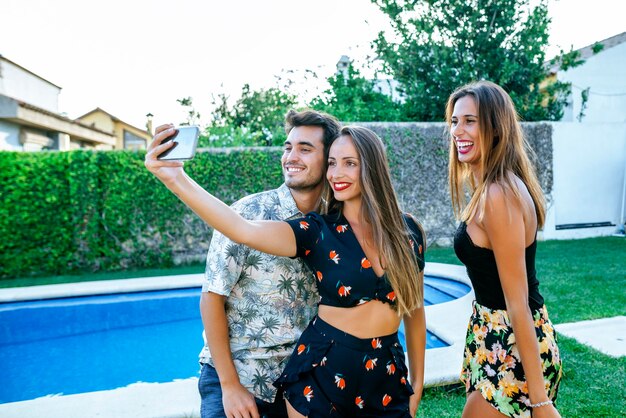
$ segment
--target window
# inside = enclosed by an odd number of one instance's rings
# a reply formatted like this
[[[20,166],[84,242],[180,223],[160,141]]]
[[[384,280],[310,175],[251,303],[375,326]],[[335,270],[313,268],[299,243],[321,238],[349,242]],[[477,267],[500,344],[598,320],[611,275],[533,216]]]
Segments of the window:
[[[146,141],[145,139],[130,132],[124,129],[123,140],[124,138],[124,149],[137,150],[146,149]]]

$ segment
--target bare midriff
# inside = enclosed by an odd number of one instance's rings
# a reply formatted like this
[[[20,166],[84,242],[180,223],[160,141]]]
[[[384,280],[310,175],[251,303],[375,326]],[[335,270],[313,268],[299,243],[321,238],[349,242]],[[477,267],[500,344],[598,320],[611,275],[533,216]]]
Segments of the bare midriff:
[[[323,321],[340,330],[358,338],[371,338],[385,336],[395,333],[398,329],[401,319],[389,304],[374,300],[358,306],[347,308],[324,305],[319,305],[318,315]]]

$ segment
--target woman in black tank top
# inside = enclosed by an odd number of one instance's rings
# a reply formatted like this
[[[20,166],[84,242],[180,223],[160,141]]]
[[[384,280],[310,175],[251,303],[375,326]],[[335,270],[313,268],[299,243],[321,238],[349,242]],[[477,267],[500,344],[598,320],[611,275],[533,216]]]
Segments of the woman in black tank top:
[[[527,147],[511,98],[502,88],[491,82],[482,81],[459,88],[449,97],[446,113],[451,135],[449,170],[450,190],[455,213],[461,222],[454,239],[454,248],[460,260],[465,264],[476,295],[467,335],[462,377],[468,396],[462,417],[531,417],[535,418],[560,417],[554,405],[562,372],[556,337],[541,295],[535,270],[536,230],[544,224],[545,212],[543,195],[527,152]],[[469,187],[471,199],[466,202],[465,191]]]

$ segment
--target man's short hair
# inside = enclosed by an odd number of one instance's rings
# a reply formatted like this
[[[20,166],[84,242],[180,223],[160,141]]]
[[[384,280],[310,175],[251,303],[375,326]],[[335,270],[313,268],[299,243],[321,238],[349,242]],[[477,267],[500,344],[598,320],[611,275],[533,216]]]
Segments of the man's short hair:
[[[292,128],[303,126],[317,126],[322,128],[324,132],[323,138],[324,150],[327,155],[331,144],[338,136],[341,129],[341,125],[337,119],[333,116],[326,113],[308,109],[298,112],[291,110],[285,115],[285,131],[288,136]]]

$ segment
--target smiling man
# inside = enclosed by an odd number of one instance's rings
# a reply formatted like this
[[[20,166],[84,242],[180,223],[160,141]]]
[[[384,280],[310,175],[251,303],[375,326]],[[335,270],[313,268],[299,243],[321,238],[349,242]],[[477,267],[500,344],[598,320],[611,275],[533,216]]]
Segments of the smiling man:
[[[202,418],[229,417],[287,417],[282,395],[277,395],[272,383],[280,374],[301,333],[315,314],[315,307],[318,301],[312,274],[299,259],[280,258],[262,253],[231,241],[215,230],[209,249],[200,305],[206,340],[199,359],[202,367],[199,385]],[[286,116],[285,128],[288,135],[281,160],[284,182],[279,188],[248,196],[235,203],[232,207],[247,219],[288,220],[318,209],[326,168],[328,149],[339,133],[340,125],[333,116],[309,110],[301,112],[290,111]]]

